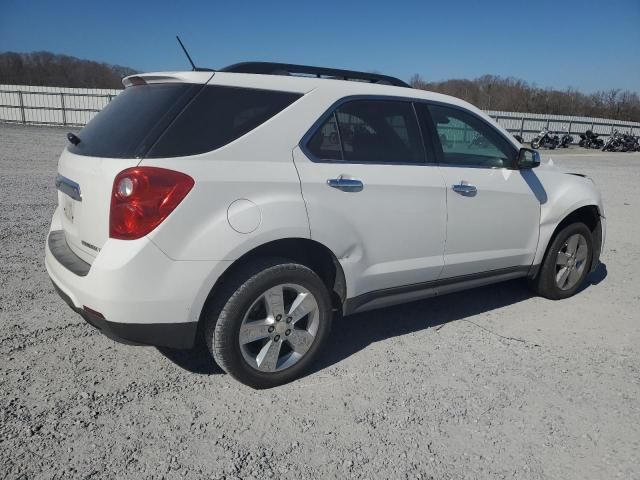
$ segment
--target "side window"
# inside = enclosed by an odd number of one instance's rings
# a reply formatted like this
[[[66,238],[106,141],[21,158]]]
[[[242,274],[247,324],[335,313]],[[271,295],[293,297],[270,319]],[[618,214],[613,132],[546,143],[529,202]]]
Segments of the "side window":
[[[336,113],[342,141],[345,161],[368,162],[413,163],[425,163],[425,156],[419,130],[411,103],[399,101],[375,100],[359,100],[347,103],[339,107]]]
[[[448,164],[507,168],[512,165],[513,150],[506,140],[502,138],[488,125],[474,116],[457,109],[446,107],[430,105],[428,108],[439,138],[443,154],[443,163]]]
[[[241,137],[267,121],[301,97],[300,94],[287,92],[209,85],[204,87],[167,129],[146,155],[151,158],[183,156],[199,154],[215,150]]]
[[[411,103],[402,101],[384,100],[354,100],[340,106],[316,132],[307,145],[310,151],[318,158],[340,160],[347,162],[395,163],[425,163],[425,155],[419,128]]]
[[[334,112],[326,121],[321,128],[318,129],[309,142],[307,146],[310,151],[319,159],[336,160],[342,160],[342,154],[337,125]]]

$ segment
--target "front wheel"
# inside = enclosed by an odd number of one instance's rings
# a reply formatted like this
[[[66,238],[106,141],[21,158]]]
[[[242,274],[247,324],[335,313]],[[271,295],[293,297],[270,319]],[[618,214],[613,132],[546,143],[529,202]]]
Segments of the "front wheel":
[[[536,138],[534,138],[531,142],[531,148],[534,149],[538,149],[540,146],[540,139]]]
[[[537,277],[533,281],[533,288],[540,295],[553,300],[568,298],[577,292],[590,270],[593,250],[591,232],[584,223],[574,223],[567,226],[558,233],[550,244]]]
[[[216,362],[224,370],[237,380],[254,388],[269,388],[289,382],[300,376],[309,366],[320,351],[330,332],[332,317],[331,299],[328,290],[317,274],[306,266],[285,260],[274,259],[248,265],[226,279],[222,289],[214,295],[205,317],[205,341]]]

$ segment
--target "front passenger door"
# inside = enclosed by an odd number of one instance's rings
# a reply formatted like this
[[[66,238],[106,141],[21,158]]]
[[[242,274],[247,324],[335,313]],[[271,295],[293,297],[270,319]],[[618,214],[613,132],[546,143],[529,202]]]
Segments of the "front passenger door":
[[[423,104],[418,106],[425,124],[425,131],[431,133],[447,189],[447,230],[442,279],[506,269],[528,268],[532,264],[536,250],[539,231],[540,203],[519,170],[512,168],[517,149],[496,128],[480,117],[459,107]]]

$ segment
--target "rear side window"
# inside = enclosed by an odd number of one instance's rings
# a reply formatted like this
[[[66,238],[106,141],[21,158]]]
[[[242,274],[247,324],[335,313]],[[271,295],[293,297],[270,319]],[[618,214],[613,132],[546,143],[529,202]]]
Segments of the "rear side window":
[[[118,158],[133,158],[142,156],[164,129],[201,87],[201,85],[173,84],[161,84],[157,85],[142,85],[129,87],[124,90],[84,127],[78,136],[81,140],[78,145],[68,145],[69,151],[79,155]]]
[[[301,94],[286,92],[219,86],[206,86],[176,119],[151,149],[146,156],[153,158],[193,155],[214,150],[223,146],[242,136],[265,122],[301,97]]]
[[[79,133],[80,144],[68,146],[70,151],[79,155],[118,158],[154,157],[171,157],[193,155],[214,150],[242,136],[263,123],[298,99],[302,95],[285,92],[229,87],[182,84],[153,84],[128,87],[108,105]]]
[[[319,128],[310,141],[307,148],[319,159],[332,160],[342,160],[342,153],[335,113],[332,113],[323,125]]]
[[[346,162],[387,163],[425,163],[425,155],[419,129],[413,108],[410,102],[383,100],[357,100],[346,103],[338,108],[316,132],[311,139],[307,146],[311,153],[319,159],[327,159],[342,160]]]

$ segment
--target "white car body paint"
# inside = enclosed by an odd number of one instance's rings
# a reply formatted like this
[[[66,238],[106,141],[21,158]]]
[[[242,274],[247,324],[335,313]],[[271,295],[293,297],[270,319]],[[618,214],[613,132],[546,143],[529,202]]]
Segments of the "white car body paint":
[[[345,273],[347,299],[369,292],[498,269],[539,265],[556,226],[570,213],[583,206],[594,205],[604,217],[601,196],[591,180],[566,173],[544,165],[531,170],[448,167],[433,165],[378,165],[312,162],[298,144],[317,119],[341,98],[359,95],[434,101],[465,108],[504,134],[517,150],[521,145],[483,112],[462,100],[434,93],[392,86],[324,79],[216,72],[173,72],[136,75],[151,83],[187,82],[303,93],[301,98],[247,134],[212,152],[176,158],[115,159],[79,156],[64,150],[59,161],[59,174],[80,184],[83,199],[72,204],[73,223],[63,214],[68,195],[58,192],[59,207],[54,214],[50,230],[63,230],[70,249],[92,267],[85,278],[71,273],[46,250],[46,268],[54,282],[67,294],[77,309],[87,306],[100,312],[111,322],[172,323],[197,322],[211,288],[232,263],[255,248],[279,239],[302,238],[315,240],[331,250]],[[114,178],[120,171],[136,165],[166,168],[184,173],[195,179],[195,186],[167,219],[144,238],[131,241],[109,239],[109,210]],[[364,181],[363,191],[351,193],[330,188],[325,182],[342,175]],[[451,185],[463,180],[478,186],[478,195],[468,198],[451,191]]]
[[[589,206],[596,206],[601,217],[602,229],[602,247],[603,249],[606,235],[606,224],[605,211],[600,192],[590,178],[572,174],[556,166],[552,164],[543,164],[532,171],[540,181],[545,193],[545,201],[541,203],[540,230],[540,238],[533,263],[535,265],[541,263],[548,244],[558,224],[571,213],[582,207]]]
[[[238,199],[230,205],[227,212],[227,216],[229,223],[233,229],[239,233],[250,233],[256,230],[259,226],[262,218],[260,208],[255,203],[250,200],[244,199]]]
[[[444,257],[445,263],[442,278],[453,277],[506,268],[516,267],[531,264],[535,255],[538,239],[540,204],[527,181],[527,177],[531,170],[525,171],[493,168],[491,169],[441,166],[447,186],[447,240]],[[451,186],[463,181],[477,187],[477,194],[473,196],[465,196],[453,191]]]
[[[383,165],[314,163],[296,147],[294,157],[302,183],[302,190],[307,206],[311,228],[311,238],[329,247],[339,260],[345,273],[349,295],[355,296],[371,291],[439,279],[444,264],[443,253],[446,230],[446,196],[443,178],[437,167],[426,165]],[[362,180],[365,186],[361,192],[346,192],[328,187],[327,180],[342,176]]]

